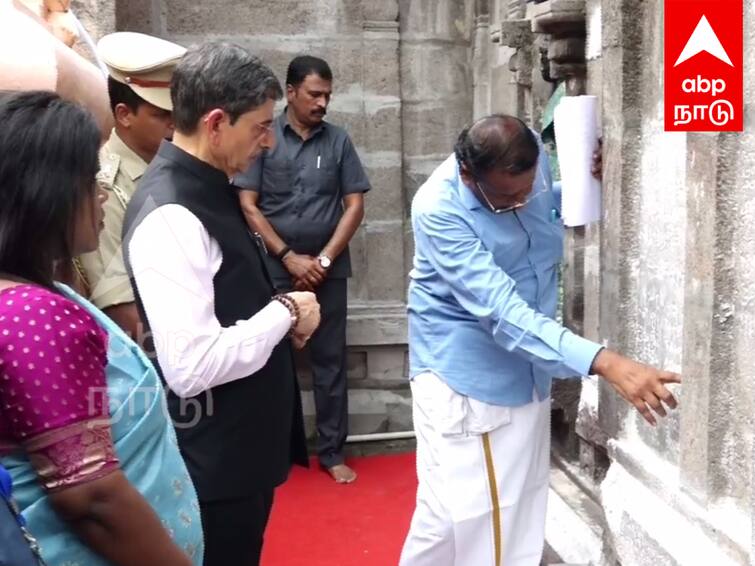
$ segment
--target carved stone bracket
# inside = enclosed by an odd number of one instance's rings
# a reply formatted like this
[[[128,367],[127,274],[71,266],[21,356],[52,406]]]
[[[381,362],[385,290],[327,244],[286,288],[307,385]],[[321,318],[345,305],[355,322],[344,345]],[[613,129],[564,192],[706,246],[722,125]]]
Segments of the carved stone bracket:
[[[560,79],[567,79],[573,77],[584,77],[586,73],[585,48],[585,37],[579,37],[569,36],[567,37],[552,37],[548,47],[547,55],[550,63],[550,74],[553,78]]]
[[[533,59],[532,55],[533,35],[530,21],[525,19],[518,19],[514,20],[504,20],[491,31],[491,41],[503,47],[509,47],[517,50],[509,60],[509,68],[515,75],[515,82],[521,86],[532,87],[532,75]]]
[[[585,49],[586,27],[586,13],[585,0],[550,0],[533,6],[532,17],[532,31],[539,35],[547,36],[547,47],[546,51],[549,64],[549,70],[547,80],[559,81],[564,80],[574,83],[574,78],[583,83],[586,72]],[[579,86],[575,85],[574,90],[580,90]]]
[[[524,19],[519,19],[515,20],[506,20],[501,22],[500,25],[491,31],[491,39],[494,43],[519,49],[520,48],[531,46],[533,39],[533,35],[530,20]]]
[[[533,64],[532,49],[518,49],[514,55],[513,54],[509,61],[509,70],[515,74],[515,82],[519,85],[530,88],[532,87],[532,76]]]
[[[584,32],[585,27],[586,11],[585,0],[550,0],[532,6],[532,30],[537,33],[548,33],[553,34],[557,32],[566,34]]]

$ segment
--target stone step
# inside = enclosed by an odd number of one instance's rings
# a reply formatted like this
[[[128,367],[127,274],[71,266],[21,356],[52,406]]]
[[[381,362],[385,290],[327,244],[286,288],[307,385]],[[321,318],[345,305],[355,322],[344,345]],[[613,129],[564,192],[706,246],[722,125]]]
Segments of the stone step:
[[[544,561],[548,566],[567,564],[585,566],[603,566],[612,562],[604,555],[603,542],[604,517],[599,504],[577,483],[561,469],[552,465],[551,469],[548,511],[546,522],[546,543],[557,552],[558,559],[550,562]]]

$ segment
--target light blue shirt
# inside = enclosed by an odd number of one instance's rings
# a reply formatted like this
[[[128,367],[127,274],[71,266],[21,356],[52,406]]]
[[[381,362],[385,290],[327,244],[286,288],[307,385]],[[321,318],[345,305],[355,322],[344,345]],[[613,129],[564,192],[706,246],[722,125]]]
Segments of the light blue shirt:
[[[415,253],[408,298],[410,361],[410,378],[431,370],[457,392],[487,403],[506,406],[520,406],[533,401],[533,389],[541,400],[549,396],[552,377],[586,376],[601,346],[576,335],[555,321],[558,291],[558,267],[562,257],[563,227],[553,193],[547,157],[541,148],[533,194],[546,190],[517,211],[496,215],[482,205],[461,180],[457,163],[453,155],[437,168],[415,195],[412,205],[412,223],[415,240]]]

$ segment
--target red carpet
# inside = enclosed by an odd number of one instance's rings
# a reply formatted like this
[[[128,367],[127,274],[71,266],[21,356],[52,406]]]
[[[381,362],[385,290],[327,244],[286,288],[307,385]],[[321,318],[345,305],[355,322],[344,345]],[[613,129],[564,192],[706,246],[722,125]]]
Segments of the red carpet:
[[[337,485],[314,461],[309,471],[296,467],[287,483],[277,490],[263,550],[262,566],[396,566],[413,511],[417,485],[414,453],[357,458],[346,462],[358,472],[358,481],[349,485]]]

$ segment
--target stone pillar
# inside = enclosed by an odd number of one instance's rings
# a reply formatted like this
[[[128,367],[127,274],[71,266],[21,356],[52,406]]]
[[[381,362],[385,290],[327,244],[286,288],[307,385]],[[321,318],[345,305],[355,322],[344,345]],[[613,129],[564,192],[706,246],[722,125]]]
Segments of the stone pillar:
[[[475,0],[473,38],[472,45],[473,91],[474,97],[473,114],[475,119],[490,113],[491,101],[490,72],[492,49],[490,38],[490,25],[491,21],[490,8],[490,0]]]
[[[437,166],[452,153],[454,143],[461,129],[472,120],[473,110],[472,86],[474,77],[469,64],[471,43],[472,21],[475,6],[473,0],[400,0],[400,65],[402,108],[401,126],[403,145],[403,185],[407,218],[405,244],[405,273],[409,272],[413,255],[413,245],[408,217],[412,198],[415,192]]]
[[[460,1],[444,0],[400,0],[401,44],[400,56],[401,68],[403,152],[404,160],[404,185],[408,202],[416,190],[439,163],[451,154],[458,133],[472,119],[472,74],[469,63],[473,1],[469,0]]]
[[[373,188],[367,199],[368,204],[366,222],[354,242],[354,280],[349,315],[348,340],[352,361],[363,356],[366,365],[364,378],[358,380],[354,375],[350,384],[351,428],[353,433],[363,433],[411,429],[411,406],[407,380],[406,331],[405,215],[402,182],[402,109],[399,67],[399,6],[396,0],[362,0],[362,38],[361,55],[357,64],[361,71],[360,82],[351,86],[362,90],[364,129],[360,144]]]
[[[582,379],[582,388],[576,425],[576,430],[580,445],[580,464],[593,479],[600,479],[607,466],[605,454],[606,436],[600,428],[598,415],[599,405],[599,380],[595,377]],[[583,337],[600,342],[599,326],[600,286],[600,241],[601,223],[586,226],[584,241],[582,287],[584,296],[582,326]],[[601,0],[587,0],[586,5],[587,40],[585,49],[587,62],[587,93],[597,95],[599,109],[602,105],[603,78],[602,41],[602,13]]]
[[[547,47],[547,55],[549,66],[549,78],[554,81],[566,83],[566,95],[583,95],[586,90],[585,32],[585,0],[550,0],[541,4],[535,4],[529,8],[533,31]],[[563,323],[576,333],[582,335],[584,331],[584,269],[585,227],[567,229],[565,239],[564,262],[562,270],[563,294]],[[579,451],[579,442],[574,432],[581,390],[581,380],[557,380],[553,386],[554,414],[554,440],[567,455],[576,459]]]

